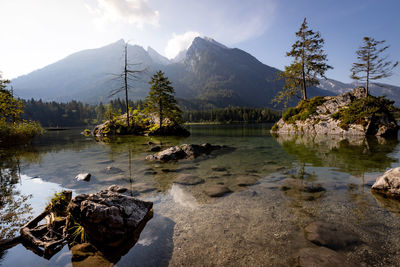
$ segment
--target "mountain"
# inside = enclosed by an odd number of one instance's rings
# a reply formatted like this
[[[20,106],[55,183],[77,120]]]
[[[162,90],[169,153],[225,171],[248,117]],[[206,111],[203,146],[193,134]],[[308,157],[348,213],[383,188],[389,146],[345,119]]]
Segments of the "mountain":
[[[116,75],[121,74],[123,69],[123,51],[125,44],[124,40],[121,40],[103,47],[95,49],[84,50],[73,54],[59,61],[28,74],[12,80],[13,86],[17,95],[22,98],[30,98],[60,101],[79,100],[90,103],[105,102],[109,101],[108,96],[111,90],[120,87],[121,83],[116,80]],[[141,47],[136,45],[129,45],[128,48],[129,61],[142,63],[136,69],[142,69],[148,66],[158,68],[159,64],[153,61],[148,52]],[[148,89],[148,77],[136,81],[135,85],[135,89],[132,95],[137,93],[143,96]],[[155,70],[149,67],[150,72]]]
[[[230,105],[256,107],[271,106],[271,100],[283,86],[284,82],[278,79],[280,70],[264,64],[245,51],[235,48],[229,48],[210,38],[204,38],[196,37],[187,51],[182,51],[175,59],[169,60],[150,47],[146,50],[136,45],[128,45],[128,61],[133,64],[132,68],[146,70],[134,81],[129,81],[134,89],[130,93],[131,99],[142,99],[148,94],[150,76],[160,69],[164,71],[174,85],[177,98],[193,101],[205,105],[209,104],[219,107]],[[63,101],[78,100],[89,103],[109,102],[108,96],[111,90],[122,86],[122,80],[115,79],[117,75],[122,73],[124,40],[120,40],[109,45],[99,48],[80,51],[48,66],[12,80],[12,84],[17,95],[22,98],[33,98],[37,99]],[[331,92],[318,88],[310,88],[309,96],[333,94]]]
[[[374,83],[369,85],[369,90],[371,95],[378,96],[385,96],[390,99],[394,101],[396,106],[400,106],[400,87],[383,83]],[[351,83],[344,83],[331,79],[325,80],[320,80],[320,84],[319,87],[325,90],[331,91],[336,94],[341,94],[349,91],[359,86],[365,86],[365,83],[359,83],[355,82]]]
[[[147,51],[149,55],[155,64],[156,63],[157,63],[161,65],[167,65],[171,63],[167,58],[161,55],[155,50],[149,46],[147,49]]]

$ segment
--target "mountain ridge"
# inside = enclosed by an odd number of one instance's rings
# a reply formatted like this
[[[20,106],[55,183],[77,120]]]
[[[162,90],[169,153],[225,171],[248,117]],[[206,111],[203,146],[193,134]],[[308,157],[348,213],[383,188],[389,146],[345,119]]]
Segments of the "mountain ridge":
[[[132,89],[129,94],[131,99],[142,99],[147,95],[149,86],[148,82],[152,74],[159,70],[164,71],[174,86],[177,98],[204,102],[208,102],[217,107],[224,107],[229,105],[253,107],[272,107],[271,100],[285,84],[283,80],[278,78],[281,70],[264,64],[247,52],[237,48],[230,48],[208,37],[196,37],[187,50],[183,50],[173,59],[167,59],[151,47],[145,49],[141,46],[128,44],[128,62],[133,63],[142,63],[134,68],[147,70],[136,81],[131,83]],[[115,76],[122,73],[125,41],[121,39],[103,47],[79,51],[40,69],[11,80],[17,96],[27,99],[33,98],[48,101],[58,101],[65,102],[73,99],[91,104],[110,101],[108,95],[112,89],[121,87],[122,81],[115,80]],[[313,87],[309,89],[309,96],[338,94],[347,85],[334,80],[330,80],[334,86],[328,87],[329,83],[322,84],[321,88]],[[290,104],[296,104],[295,100]]]

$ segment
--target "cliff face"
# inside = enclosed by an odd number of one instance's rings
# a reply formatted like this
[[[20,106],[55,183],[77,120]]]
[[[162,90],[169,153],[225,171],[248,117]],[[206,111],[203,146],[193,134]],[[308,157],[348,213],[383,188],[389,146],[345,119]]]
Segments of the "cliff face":
[[[296,108],[290,108],[274,126],[270,132],[280,134],[295,133],[295,134],[350,135],[375,135],[380,136],[397,134],[398,126],[390,112],[395,109],[392,102],[382,97],[377,97],[369,96],[365,98],[365,90],[362,86],[349,92],[337,96],[319,97],[300,102]]]

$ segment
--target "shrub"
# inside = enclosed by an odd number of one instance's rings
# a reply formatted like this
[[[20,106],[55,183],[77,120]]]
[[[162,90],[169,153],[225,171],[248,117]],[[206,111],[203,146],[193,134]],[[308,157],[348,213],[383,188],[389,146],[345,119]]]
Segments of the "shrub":
[[[342,129],[348,129],[350,124],[359,124],[365,126],[368,120],[375,118],[374,122],[375,121],[379,121],[379,118],[383,116],[388,115],[390,120],[393,120],[393,113],[399,110],[393,105],[394,101],[389,100],[384,97],[375,97],[370,95],[366,98],[362,98],[354,100],[351,104],[345,107],[340,108],[338,112],[331,115],[332,119],[340,120],[339,125]]]
[[[271,131],[275,132],[279,130],[279,127],[276,123],[272,126]]]
[[[40,135],[45,131],[43,129],[38,122],[22,122],[8,123],[4,120],[0,120],[0,145],[6,146],[8,145],[21,144],[30,142],[35,136]]]

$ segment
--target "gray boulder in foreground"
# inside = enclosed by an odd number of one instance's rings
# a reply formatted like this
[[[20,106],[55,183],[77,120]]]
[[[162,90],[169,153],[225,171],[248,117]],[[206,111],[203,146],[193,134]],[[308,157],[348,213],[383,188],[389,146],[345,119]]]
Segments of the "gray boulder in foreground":
[[[104,247],[117,247],[131,239],[136,230],[141,228],[152,216],[151,210],[154,203],[139,200],[130,196],[121,194],[119,188],[111,186],[109,189],[93,194],[81,194],[72,199],[68,207],[68,211],[73,217],[76,222],[83,226],[90,241]]]
[[[362,122],[350,124],[345,130],[339,126],[341,122],[340,119],[335,119],[333,115],[339,112],[340,108],[345,108],[350,105],[353,101],[364,97],[365,93],[363,86],[337,96],[329,96],[323,97],[323,103],[318,106],[313,114],[308,115],[306,119],[299,119],[293,122],[284,121],[283,118],[276,123],[271,131],[272,133],[281,134],[300,134],[323,135],[363,136],[369,135],[383,136],[397,134],[398,126],[395,120],[388,114],[382,114],[382,116],[378,116],[366,117],[362,119]]]
[[[162,151],[146,157],[146,160],[155,161],[159,160],[160,161],[174,161],[184,159],[193,159],[199,156],[204,154],[208,154],[215,150],[219,150],[227,147],[216,145],[212,145],[208,143],[199,145],[191,144],[185,144],[178,146],[171,147],[167,149]]]
[[[399,198],[400,198],[400,167],[399,167],[388,170],[382,176],[378,177],[376,181],[373,185],[371,189],[379,193],[381,193],[392,197]]]

